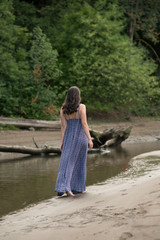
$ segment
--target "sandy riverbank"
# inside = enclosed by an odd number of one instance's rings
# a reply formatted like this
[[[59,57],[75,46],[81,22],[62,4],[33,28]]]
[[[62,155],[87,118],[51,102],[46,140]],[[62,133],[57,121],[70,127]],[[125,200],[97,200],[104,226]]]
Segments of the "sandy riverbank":
[[[129,239],[140,240],[160,240],[160,167],[158,166],[151,171],[147,172],[142,176],[134,177],[131,175],[113,179],[101,185],[96,185],[88,187],[88,192],[82,195],[78,195],[74,198],[53,198],[38,204],[19,211],[14,214],[5,216],[0,222],[0,239],[7,240],[40,240],[44,239],[49,240],[75,239],[94,240],[125,240]],[[60,140],[59,132],[40,132],[18,131],[15,132],[9,131],[9,135],[5,134],[0,140],[0,144],[8,143],[12,144],[16,141],[17,144],[30,145],[31,136],[34,136],[40,145],[46,141],[50,145],[59,144]],[[132,132],[130,138],[125,142],[128,143],[142,141],[151,141],[155,140],[157,136],[160,136],[160,121],[150,121],[148,122],[134,122]],[[140,156],[144,158],[149,156],[151,160],[155,158],[160,159],[160,151],[159,151]],[[114,126],[114,124],[105,126],[92,126],[98,130]],[[127,124],[131,126],[131,123],[120,123],[122,127]]]

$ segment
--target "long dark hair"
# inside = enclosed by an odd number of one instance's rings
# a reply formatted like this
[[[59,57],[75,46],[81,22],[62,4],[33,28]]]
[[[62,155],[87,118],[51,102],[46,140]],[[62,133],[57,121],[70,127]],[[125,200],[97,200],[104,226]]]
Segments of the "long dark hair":
[[[81,100],[80,93],[80,89],[78,87],[74,86],[72,87],[70,87],[68,91],[66,96],[65,101],[62,107],[63,111],[64,114],[68,114],[68,115],[73,113],[76,112]]]

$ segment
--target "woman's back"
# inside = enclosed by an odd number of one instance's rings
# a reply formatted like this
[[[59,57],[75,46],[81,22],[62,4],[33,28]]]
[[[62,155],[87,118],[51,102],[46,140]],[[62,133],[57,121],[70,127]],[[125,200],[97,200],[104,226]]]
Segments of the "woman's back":
[[[80,111],[80,104],[77,110],[78,111],[71,114],[64,114],[64,116],[66,120],[73,119],[79,119],[80,117],[80,113],[79,115]]]

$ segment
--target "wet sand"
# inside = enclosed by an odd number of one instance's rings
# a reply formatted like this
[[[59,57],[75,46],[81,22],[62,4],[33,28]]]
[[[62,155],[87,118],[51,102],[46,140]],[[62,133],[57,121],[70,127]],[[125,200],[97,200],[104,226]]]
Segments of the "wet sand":
[[[3,217],[0,222],[0,239],[7,240],[40,240],[44,239],[49,240],[53,239],[57,240],[66,239],[103,240],[107,239],[112,240],[125,240],[129,239],[142,240],[160,240],[160,167],[158,166],[151,171],[137,177],[130,176],[126,176],[119,178],[113,178],[105,183],[88,187],[88,193],[79,195],[74,198],[62,197],[64,198],[53,198],[14,213],[14,214]],[[160,121],[135,123],[131,136],[126,142],[127,144],[137,141],[148,141],[155,140],[157,136],[160,136]],[[58,144],[60,140],[58,133],[54,133],[46,136],[47,143],[54,143]],[[145,158],[149,156],[151,159],[155,157],[160,158],[160,151],[156,151],[139,157]],[[104,126],[96,126],[98,131]],[[38,140],[41,143],[43,137]],[[18,141],[23,138],[17,138]],[[10,140],[12,134],[10,132]],[[53,134],[57,139],[53,138]],[[23,139],[23,143],[27,144]],[[130,125],[130,123],[123,123]],[[3,142],[1,137],[1,144]]]

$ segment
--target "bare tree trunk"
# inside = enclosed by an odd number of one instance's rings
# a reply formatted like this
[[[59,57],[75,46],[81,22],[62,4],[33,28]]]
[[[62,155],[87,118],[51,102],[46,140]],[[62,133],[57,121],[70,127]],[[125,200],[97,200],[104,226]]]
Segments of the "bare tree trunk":
[[[133,27],[134,29],[133,24],[134,26],[133,21],[134,23],[133,14],[133,2],[135,1],[131,0],[131,17],[130,30],[130,41],[132,45],[133,41],[134,30]]]
[[[135,14],[134,13],[134,0],[131,0],[131,16],[130,31],[130,40],[131,44],[133,43],[135,28],[136,28],[137,16],[138,9],[139,5],[139,0],[136,1]]]

